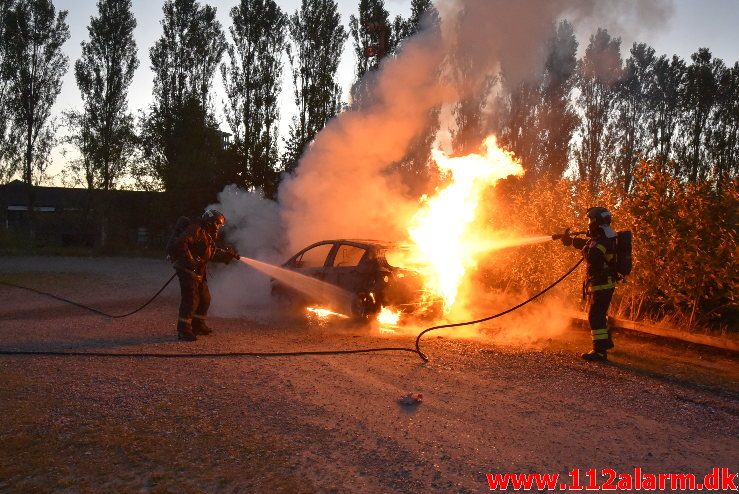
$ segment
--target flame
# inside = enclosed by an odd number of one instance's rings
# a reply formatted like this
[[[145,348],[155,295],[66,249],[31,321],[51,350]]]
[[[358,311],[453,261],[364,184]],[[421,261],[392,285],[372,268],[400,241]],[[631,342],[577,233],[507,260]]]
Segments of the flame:
[[[498,147],[496,137],[491,135],[484,140],[482,147],[483,153],[452,157],[438,149],[432,149],[432,156],[438,168],[448,179],[448,183],[431,197],[422,197],[420,210],[414,215],[408,228],[409,239],[413,245],[413,263],[422,265],[426,288],[443,299],[447,312],[455,305],[464,275],[475,267],[482,253],[489,251],[494,241],[481,223],[479,209],[484,192],[502,179],[512,175],[522,175],[524,171],[519,161],[515,159],[513,154]]]
[[[397,326],[400,320],[401,311],[394,311],[387,307],[382,307],[376,319],[381,325],[386,326]]]
[[[328,309],[319,307],[306,307],[306,311],[311,313],[321,319],[327,319],[331,317],[348,318],[346,315],[332,311]]]

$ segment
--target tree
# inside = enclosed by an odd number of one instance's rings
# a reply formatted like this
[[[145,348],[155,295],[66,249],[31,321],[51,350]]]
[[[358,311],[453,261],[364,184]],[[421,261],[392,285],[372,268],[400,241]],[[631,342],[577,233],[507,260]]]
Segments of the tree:
[[[411,13],[409,18],[403,23],[404,29],[402,33],[402,39],[410,37],[421,31],[423,22],[434,28],[438,28],[440,23],[440,19],[438,11],[433,4],[432,0],[411,0]]]
[[[654,69],[656,58],[654,49],[642,43],[634,43],[630,51],[630,56],[626,61],[622,76],[616,87],[616,114],[615,130],[618,150],[612,172],[616,182],[623,193],[629,194],[633,180],[633,173],[640,153],[644,153],[648,145],[647,128],[653,111],[650,96],[654,82]]]
[[[282,53],[286,45],[286,33],[287,17],[280,9],[274,0],[241,0],[240,4],[231,10],[233,25],[230,29],[233,45],[228,46],[229,64],[220,66],[227,97],[227,103],[225,109],[226,119],[234,136],[234,144],[240,164],[241,179],[240,184],[248,188],[261,188],[267,196],[273,196],[276,191],[278,159],[278,128],[279,112],[277,104],[281,86],[282,66]]]
[[[2,70],[6,56],[7,45],[6,38],[6,22],[4,21],[9,13],[12,4],[12,0],[0,0],[0,37],[0,182],[5,182],[12,174],[9,152],[11,147],[8,141],[9,137],[8,133],[10,129],[9,120],[11,116],[10,108],[9,87],[9,77],[6,77]]]
[[[285,158],[285,169],[289,172],[294,170],[306,147],[326,124],[332,118],[339,112],[341,105],[341,88],[336,79],[336,75],[347,34],[341,23],[336,0],[302,0],[301,7],[289,18],[288,29],[291,43],[287,46],[288,58],[291,66],[297,112],[290,127],[290,131]]]
[[[213,117],[210,102],[210,90],[212,78],[226,48],[225,36],[215,16],[216,10],[210,6],[202,6],[194,0],[167,0],[163,6],[162,35],[149,52],[154,76],[154,102],[145,120],[142,130],[142,147],[147,169],[159,187],[167,191],[172,206],[182,211],[195,209],[211,201],[212,177],[222,176],[222,171],[217,168],[223,164],[223,138]]]
[[[41,179],[48,164],[48,155],[53,145],[55,128],[50,119],[51,109],[61,89],[62,79],[68,67],[68,58],[60,49],[69,36],[69,29],[66,21],[67,11],[57,12],[51,0],[20,0],[4,12],[5,48],[2,70],[3,76],[8,82],[7,92],[11,141],[9,152],[12,158],[11,171],[21,171],[23,180],[30,185]],[[34,203],[33,188],[29,188],[31,207]]]
[[[452,132],[453,148],[456,153],[466,154],[478,150],[479,146],[487,131],[484,115],[490,98],[490,94],[499,78],[493,74],[480,74],[480,69],[477,64],[476,50],[479,48],[468,43],[459,43],[452,48],[449,60],[449,71],[457,87],[466,88],[465,95],[453,106],[452,111],[455,119],[456,127]],[[474,9],[463,7],[460,11],[456,20],[456,28],[461,31],[469,21],[468,17],[474,14]]]
[[[152,69],[155,73],[154,86],[155,105],[165,113],[177,111],[191,97],[196,97],[203,108],[208,108],[211,80],[226,48],[226,42],[220,23],[215,19],[216,9],[207,5],[203,7],[195,0],[167,0],[163,7],[164,17],[162,21],[163,34],[150,51]]]
[[[406,184],[412,192],[420,192],[424,190],[430,178],[428,167],[431,157],[431,150],[439,128],[440,105],[428,111],[426,123],[423,129],[411,142],[404,158],[397,163]],[[440,35],[440,17],[431,0],[411,0],[411,15],[406,21],[401,18],[396,19],[394,31],[397,38],[394,43],[396,48],[400,46],[403,40],[416,34],[422,30],[422,21],[425,24],[423,28],[435,31],[435,35]]]
[[[724,63],[719,59],[713,58],[709,49],[701,48],[691,56],[693,63],[687,67],[680,106],[682,117],[681,122],[684,138],[680,140],[678,148],[678,163],[681,169],[681,173],[688,181],[695,181],[707,177],[709,169],[707,158],[703,151],[705,139],[708,132],[709,119],[716,103],[719,75],[724,69]]]
[[[733,67],[729,67],[722,71],[719,78],[716,99],[716,110],[712,118],[711,131],[708,137],[709,159],[714,166],[714,174],[720,190],[733,178],[739,176],[739,62],[736,62]]]
[[[97,0],[98,16],[91,18],[88,28],[89,42],[82,41],[82,55],[75,65],[75,76],[84,106],[83,114],[72,119],[76,135],[74,140],[83,156],[86,184],[89,189],[100,188],[106,191],[115,188],[117,181],[127,168],[135,145],[133,119],[127,109],[128,90],[138,63],[136,45],[133,35],[136,23],[131,10],[131,0]]]
[[[366,103],[369,96],[370,82],[364,78],[365,74],[378,68],[381,60],[392,52],[393,48],[392,43],[395,38],[394,29],[389,20],[389,14],[384,5],[384,0],[359,0],[358,17],[351,15],[349,24],[351,36],[353,40],[356,60],[355,76],[356,80],[351,90],[352,102],[353,106],[360,106]],[[402,19],[396,19],[395,25],[396,29],[403,29]]]
[[[539,113],[540,140],[539,159],[539,174],[552,180],[561,178],[568,167],[571,141],[579,120],[571,102],[571,95],[574,84],[577,65],[576,53],[578,45],[572,25],[566,21],[562,21],[556,27],[548,43],[544,75],[541,92],[541,107]]]
[[[170,153],[168,160],[155,160],[150,165],[154,165],[152,171],[166,186],[169,204],[177,214],[194,214],[215,200],[217,194],[226,184],[235,182],[237,178],[233,172],[232,158],[228,148],[223,147],[223,138],[213,114],[201,106],[199,98],[191,95],[174,116],[166,133],[154,126],[162,122],[158,120],[148,120],[142,131],[142,139],[151,139],[153,134],[157,140],[163,133],[166,138],[165,144]]]
[[[524,81],[510,89],[503,101],[504,123],[501,130],[501,143],[513,152],[521,162],[525,170],[525,180],[532,183],[539,175],[540,164],[539,151],[540,143],[539,112],[541,104],[541,81],[535,79],[530,81]]]
[[[663,55],[654,62],[654,83],[649,89],[648,99],[653,110],[650,121],[647,126],[651,139],[648,155],[652,154],[665,160],[672,157],[675,132],[680,115],[680,100],[683,89],[686,70],[686,65],[684,61],[675,55],[670,59]]]
[[[578,65],[577,86],[580,91],[577,101],[583,112],[580,129],[580,144],[575,153],[580,179],[588,182],[592,190],[597,190],[605,170],[613,168],[614,150],[614,137],[609,126],[613,116],[616,84],[621,76],[622,62],[620,51],[620,39],[611,37],[607,31],[599,28],[591,38],[583,58]]]

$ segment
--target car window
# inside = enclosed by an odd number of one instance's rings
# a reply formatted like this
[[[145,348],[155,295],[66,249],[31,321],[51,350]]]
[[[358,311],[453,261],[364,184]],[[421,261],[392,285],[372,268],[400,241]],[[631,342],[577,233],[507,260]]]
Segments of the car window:
[[[333,264],[334,267],[353,267],[358,266],[366,252],[366,249],[350,245],[342,244],[339,247],[335,256]]]
[[[309,268],[324,267],[326,259],[333,245],[334,244],[321,244],[306,251],[296,259],[295,266],[303,268]]]

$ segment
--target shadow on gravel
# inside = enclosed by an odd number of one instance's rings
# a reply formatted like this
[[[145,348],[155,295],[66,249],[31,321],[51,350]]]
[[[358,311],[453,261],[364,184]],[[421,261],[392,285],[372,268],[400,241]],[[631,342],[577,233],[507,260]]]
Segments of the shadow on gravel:
[[[133,346],[164,344],[165,343],[177,343],[176,337],[174,332],[170,335],[155,335],[143,337],[138,336],[111,338],[101,338],[72,341],[67,339],[45,340],[41,342],[37,340],[30,339],[23,341],[18,341],[13,343],[11,348],[4,348],[4,350],[37,351],[80,351],[109,350],[119,348],[131,351]]]
[[[0,320],[38,320],[67,319],[72,316],[77,317],[86,315],[101,318],[105,321],[106,317],[84,309],[58,301],[51,299],[46,300],[50,300],[49,304],[54,304],[54,306],[42,308],[25,309],[6,311],[0,311]],[[74,300],[76,302],[113,315],[124,314],[137,308],[146,302],[146,299],[141,299],[138,298],[112,302],[90,302]],[[155,300],[151,305],[147,306],[144,310],[156,307],[161,305],[165,300]]]
[[[739,389],[733,386],[728,387],[714,382],[709,382],[695,374],[683,375],[673,373],[670,369],[657,369],[653,366],[641,365],[631,362],[614,362],[612,359],[607,365],[625,372],[651,379],[661,383],[677,386],[694,391],[704,391],[709,390],[713,393],[729,398],[735,399],[739,399]]]

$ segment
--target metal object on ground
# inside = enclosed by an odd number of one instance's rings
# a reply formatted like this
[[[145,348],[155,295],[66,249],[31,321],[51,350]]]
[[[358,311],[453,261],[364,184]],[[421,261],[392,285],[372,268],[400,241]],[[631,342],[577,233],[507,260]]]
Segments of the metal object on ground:
[[[398,403],[402,405],[408,406],[412,406],[419,405],[423,400],[423,396],[421,393],[409,392],[403,396],[398,399]]]

